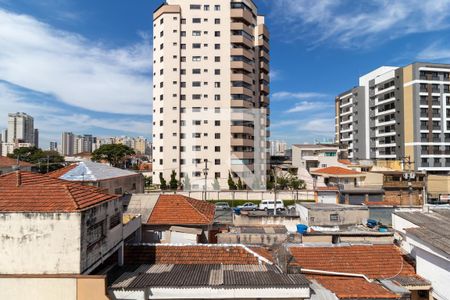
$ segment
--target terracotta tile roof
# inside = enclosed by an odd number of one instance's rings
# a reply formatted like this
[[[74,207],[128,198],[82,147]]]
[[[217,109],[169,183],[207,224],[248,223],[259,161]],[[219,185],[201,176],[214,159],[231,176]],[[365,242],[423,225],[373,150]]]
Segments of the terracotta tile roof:
[[[117,198],[117,196],[103,193],[97,188],[82,185],[53,178],[41,174],[23,171],[17,171],[0,176],[0,211],[5,212],[70,212],[82,210],[106,201],[112,200]]]
[[[350,160],[346,159],[342,159],[337,161],[339,162],[339,163],[347,165],[351,165],[352,163]]]
[[[49,176],[53,178],[59,178],[65,174],[69,171],[77,167],[77,164],[72,164],[54,171],[47,174]]]
[[[358,172],[353,170],[340,167],[339,167],[331,166],[333,167],[328,167],[314,170],[310,173],[315,173],[331,175],[361,175],[364,173]]]
[[[353,246],[319,247],[290,247],[289,250],[294,258],[293,264],[306,269],[363,274],[372,279],[384,279],[393,278],[394,281],[396,276],[420,278],[415,273],[415,268],[411,260],[402,254],[400,249],[393,245],[357,245]],[[327,289],[336,294],[339,299],[398,299],[400,296],[390,291],[377,282],[368,282],[362,278],[328,275],[307,274],[307,278],[316,280]]]
[[[397,299],[401,297],[392,292],[388,290],[379,284],[375,283],[368,283],[365,279],[361,278],[354,278],[331,276],[307,276],[307,278],[317,280],[322,286],[331,291],[340,299]]]
[[[0,156],[0,168],[11,167],[16,166],[17,164],[17,160],[8,157]],[[27,162],[21,161],[19,161],[19,165],[23,167],[30,167],[34,165],[32,164]]]
[[[168,225],[209,225],[214,222],[215,206],[209,202],[198,200],[180,195],[160,195],[157,202],[152,211],[148,219],[147,224],[155,225],[159,225],[163,224]]]
[[[264,263],[265,258],[256,253],[253,248],[252,250],[244,246],[240,245],[227,246],[214,244],[204,245],[166,245],[162,244],[148,245],[129,245],[125,246],[124,259],[125,264],[133,265],[138,264],[215,264],[238,265],[255,265],[260,263]]]
[[[353,246],[319,247],[290,247],[289,249],[295,260],[295,264],[305,268],[330,271],[365,274],[367,277],[375,279],[384,278],[388,278],[397,275],[415,275],[415,269],[412,263],[401,252],[399,248],[393,245],[357,245]]]

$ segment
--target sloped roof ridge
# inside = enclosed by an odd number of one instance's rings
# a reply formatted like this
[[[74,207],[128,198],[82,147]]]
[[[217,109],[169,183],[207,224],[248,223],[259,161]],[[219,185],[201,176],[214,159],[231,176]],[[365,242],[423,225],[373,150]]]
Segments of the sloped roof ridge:
[[[206,215],[194,206],[192,202],[191,203],[192,199],[194,201],[201,201],[199,200],[184,196],[183,197],[195,211],[196,211],[203,217],[205,221],[210,221]]]
[[[73,185],[72,187],[66,184],[63,184],[64,187],[67,193],[74,204],[75,208],[77,209],[81,208],[80,207],[78,203],[75,199],[71,191],[71,188],[73,188]]]

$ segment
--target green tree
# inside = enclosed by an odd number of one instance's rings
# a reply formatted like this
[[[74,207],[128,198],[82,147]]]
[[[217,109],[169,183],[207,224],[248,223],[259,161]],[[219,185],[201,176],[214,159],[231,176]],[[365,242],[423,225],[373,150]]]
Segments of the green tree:
[[[150,176],[144,176],[145,183],[145,187],[149,188],[153,183],[152,182],[152,177]]]
[[[239,190],[243,190],[244,189],[243,184],[240,177],[238,178],[237,189]]]
[[[213,190],[218,191],[220,190],[220,185],[217,178],[215,178],[213,183],[212,184]]]
[[[7,156],[11,158],[16,159],[34,164],[40,173],[45,173],[54,171],[63,167],[65,162],[63,157],[56,151],[43,151],[42,149],[32,146],[34,147],[21,147],[14,150],[13,153]]]
[[[191,190],[191,186],[190,179],[187,173],[186,173],[184,177],[184,189],[185,191],[189,191]]]
[[[237,188],[236,184],[235,183],[232,178],[231,173],[229,173],[228,180],[229,191],[230,190],[236,190]]]
[[[173,170],[170,177],[171,177],[169,182],[169,186],[171,190],[176,190],[178,187],[178,180],[176,178],[176,174],[175,170]]]
[[[286,176],[279,176],[281,177],[277,177],[277,188],[280,190],[285,190],[289,185],[289,178]]]
[[[127,146],[122,144],[106,144],[101,146],[96,150],[92,154],[92,160],[98,162],[105,160],[115,167],[122,167],[126,158],[126,156],[135,154],[134,150]]]
[[[161,190],[165,190],[167,189],[167,185],[166,181],[163,177],[162,173],[161,172],[159,176],[160,182],[160,186]]]
[[[299,179],[298,177],[294,176],[290,178],[289,186],[294,190],[305,189],[306,186],[304,181]]]

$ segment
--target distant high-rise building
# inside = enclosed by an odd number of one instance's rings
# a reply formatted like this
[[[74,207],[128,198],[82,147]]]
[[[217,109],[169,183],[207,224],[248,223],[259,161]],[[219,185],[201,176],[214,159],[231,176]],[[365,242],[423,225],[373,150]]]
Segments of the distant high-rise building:
[[[58,145],[56,141],[51,141],[49,145],[49,150],[52,151],[58,151]]]
[[[8,131],[9,130],[5,129],[3,131],[2,129],[0,142],[3,143],[7,143],[8,139]]]
[[[73,133],[71,132],[64,132],[62,133],[61,144],[61,148],[60,150],[62,155],[65,156],[72,156],[74,153],[74,149],[75,137]]]
[[[284,156],[286,153],[287,147],[287,143],[283,141],[280,141],[276,140],[274,141],[270,141],[270,155],[273,156]]]
[[[393,160],[406,160],[411,162],[410,168],[421,171],[448,173],[450,169],[450,116],[449,112],[450,102],[450,64],[424,63],[414,63],[403,67],[381,67],[359,78],[359,86],[342,93],[336,97],[336,139],[341,147],[348,149],[348,157],[352,159]],[[408,164],[403,166],[408,169]]]
[[[265,182],[265,175],[268,147],[265,139],[268,135],[269,101],[269,33],[263,16],[258,15],[258,10],[254,2],[249,0],[217,0],[213,1],[175,0],[168,0],[154,12],[153,19],[154,28],[153,77],[153,181],[158,184],[160,175],[167,179],[174,170],[180,178],[189,176],[193,189],[202,189],[211,188],[211,181],[217,179],[222,188],[227,188],[227,179],[230,172],[234,179],[252,177]],[[207,181],[203,180],[206,173]]]
[[[33,117],[25,113],[9,113],[8,116],[8,126],[7,143],[29,143],[35,146],[35,140],[34,135],[35,137],[34,121]]]
[[[39,149],[39,131],[38,129],[34,129],[34,143],[35,147],[38,147]]]

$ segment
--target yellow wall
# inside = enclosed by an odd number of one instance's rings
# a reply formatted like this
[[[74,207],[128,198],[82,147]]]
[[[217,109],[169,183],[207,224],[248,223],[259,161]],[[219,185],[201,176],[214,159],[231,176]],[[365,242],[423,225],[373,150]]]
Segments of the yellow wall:
[[[413,103],[413,85],[408,85],[410,86],[404,87],[403,94],[404,104],[403,108],[404,116],[404,144],[414,143],[414,132]],[[413,81],[413,67],[414,66],[410,65],[403,68],[403,84]],[[414,145],[405,145],[405,156],[410,157],[411,161],[415,161],[414,152]],[[410,168],[414,168],[414,164],[412,164]]]
[[[438,175],[428,175],[427,184],[428,193],[432,195],[446,194],[450,194],[450,176]]]

